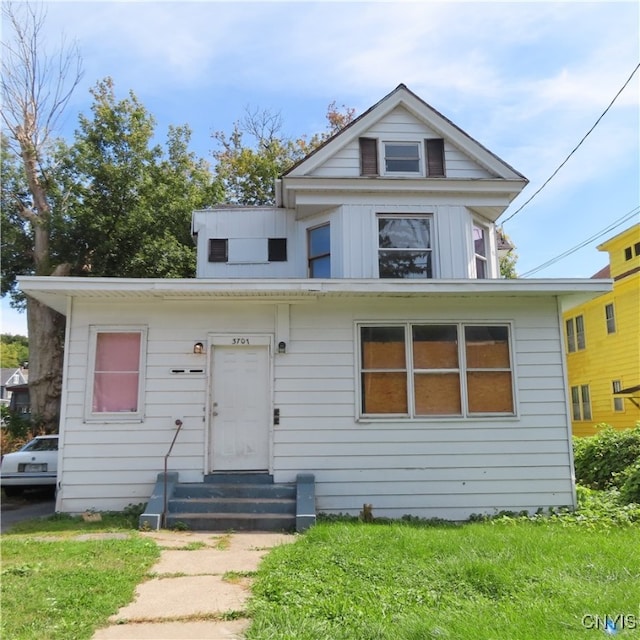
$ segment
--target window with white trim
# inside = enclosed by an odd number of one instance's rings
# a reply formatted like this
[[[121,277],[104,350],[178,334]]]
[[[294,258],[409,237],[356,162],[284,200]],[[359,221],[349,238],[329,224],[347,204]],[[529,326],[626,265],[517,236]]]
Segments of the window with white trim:
[[[142,394],[144,379],[143,365],[146,353],[146,327],[100,327],[92,326],[90,330],[90,355],[86,414],[88,418],[99,419],[140,419],[143,413],[142,402]]]
[[[409,175],[413,174],[422,175],[422,160],[420,150],[421,146],[419,142],[383,142],[385,174],[402,174]]]
[[[572,414],[574,421],[582,421],[591,420],[592,416],[591,411],[590,390],[588,385],[571,386]]]
[[[361,416],[411,418],[515,415],[515,410],[509,324],[482,325],[459,323],[434,324],[420,323],[391,323],[387,325],[359,325],[360,350]]]
[[[613,400],[613,408],[615,412],[624,412],[624,398],[620,396],[614,395],[619,393],[622,389],[622,384],[620,380],[612,380]]]
[[[473,224],[473,239],[475,263],[476,274],[476,278],[481,279],[488,278],[487,245],[487,233],[485,228],[477,224]]]
[[[568,352],[574,352],[577,350],[584,350],[586,346],[585,337],[584,317],[580,315],[573,318],[567,319],[565,323],[566,330],[567,348]]]
[[[379,278],[433,278],[433,269],[431,216],[378,215],[378,239],[379,243],[378,256]]]
[[[615,316],[615,312],[613,303],[605,304],[605,316],[607,333],[610,334],[615,333],[616,329]]]
[[[308,273],[310,278],[331,278],[331,260],[330,237],[330,224],[327,223],[320,226],[308,229]]]

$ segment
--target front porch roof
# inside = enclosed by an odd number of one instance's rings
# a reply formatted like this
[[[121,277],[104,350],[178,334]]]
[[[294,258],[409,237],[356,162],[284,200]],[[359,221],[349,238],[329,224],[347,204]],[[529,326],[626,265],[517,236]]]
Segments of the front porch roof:
[[[303,302],[323,298],[406,298],[432,296],[443,297],[559,297],[565,310],[611,290],[613,281],[600,279],[491,279],[475,280],[467,279],[449,280],[442,279],[420,280],[353,279],[155,279],[20,276],[19,281],[20,290],[63,314],[67,314],[67,301],[72,298],[96,302],[130,302],[154,299],[169,300],[206,300],[237,299],[277,302]]]

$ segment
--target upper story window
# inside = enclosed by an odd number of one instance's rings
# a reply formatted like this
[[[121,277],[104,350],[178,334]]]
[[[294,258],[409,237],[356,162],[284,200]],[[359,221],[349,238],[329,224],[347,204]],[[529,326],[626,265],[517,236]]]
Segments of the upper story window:
[[[614,306],[612,302],[609,304],[605,305],[605,314],[607,333],[610,334],[615,333],[616,329],[615,316]]]
[[[445,163],[444,140],[440,138],[431,138],[423,140],[407,141],[385,141],[380,143],[380,153],[384,176],[388,176],[431,177],[445,177]],[[376,176],[380,175],[378,156],[379,155],[378,140],[374,138],[359,138],[360,156],[360,175],[365,176]]]
[[[209,240],[208,262],[228,262],[228,240],[226,239],[213,238]]]
[[[485,228],[478,225],[473,225],[473,236],[475,260],[476,277],[484,279],[488,277],[487,248],[487,234]]]
[[[514,415],[513,375],[510,352],[509,326],[493,325],[400,323],[395,325],[360,327],[361,414],[374,416],[394,414],[399,417],[414,418],[440,416],[463,416],[498,414]]]
[[[627,247],[624,251],[625,255],[625,259],[626,261],[631,260],[633,256],[631,247]]]
[[[328,223],[308,230],[308,272],[310,278],[331,278],[330,226]]]
[[[384,159],[385,173],[416,174],[421,174],[421,169],[420,146],[418,142],[384,142]]]
[[[287,238],[268,238],[268,262],[287,262]]]
[[[585,334],[584,319],[582,315],[580,315],[573,318],[568,319],[565,324],[566,330],[567,348],[569,352],[575,352],[576,350],[581,350],[585,349]]]
[[[129,419],[142,416],[141,398],[143,377],[142,364],[144,360],[146,328],[133,329],[129,327],[117,328],[107,328],[91,327],[91,349],[87,416],[91,418],[119,418]]]
[[[431,218],[427,216],[394,216],[378,216],[378,227],[379,247],[378,254],[379,278],[433,278],[431,228]]]

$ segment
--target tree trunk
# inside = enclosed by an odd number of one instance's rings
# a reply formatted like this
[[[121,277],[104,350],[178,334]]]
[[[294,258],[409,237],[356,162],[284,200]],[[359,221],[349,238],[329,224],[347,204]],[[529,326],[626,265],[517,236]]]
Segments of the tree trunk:
[[[58,433],[59,424],[64,348],[65,327],[66,321],[65,317],[31,297],[27,297],[27,314],[30,356],[29,361],[29,392],[34,426],[48,433]]]

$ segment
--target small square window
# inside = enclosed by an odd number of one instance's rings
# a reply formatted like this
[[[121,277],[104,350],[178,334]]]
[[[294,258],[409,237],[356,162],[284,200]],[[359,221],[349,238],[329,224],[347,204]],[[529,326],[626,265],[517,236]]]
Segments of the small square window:
[[[625,255],[625,260],[627,260],[627,261],[632,259],[632,249],[631,247],[627,247],[624,251]]]
[[[634,244],[634,252],[636,257],[640,256],[640,242],[638,242]]]
[[[209,239],[209,245],[208,262],[228,262],[228,239]]]
[[[268,262],[287,262],[287,238],[268,238]]]
[[[384,144],[385,154],[385,169],[386,173],[398,173],[402,174],[413,173],[413,174],[420,173],[420,157],[419,144],[412,142],[407,143],[403,142],[389,142]]]

